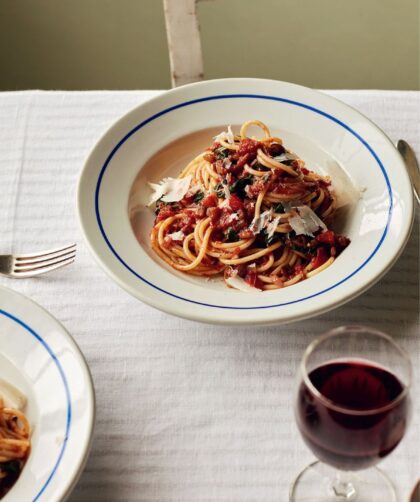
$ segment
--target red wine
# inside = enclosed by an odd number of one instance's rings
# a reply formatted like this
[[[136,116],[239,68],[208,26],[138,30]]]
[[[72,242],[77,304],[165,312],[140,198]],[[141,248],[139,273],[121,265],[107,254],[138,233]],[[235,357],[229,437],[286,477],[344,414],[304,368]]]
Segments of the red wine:
[[[308,386],[302,383],[299,390],[296,411],[297,422],[304,440],[318,458],[322,461],[344,470],[356,470],[365,468],[375,464],[393,450],[403,437],[407,424],[409,401],[406,395],[387,408],[404,390],[404,386],[397,377],[384,368],[363,361],[353,360],[336,360],[316,368],[309,374],[309,378],[315,388],[337,408],[329,407],[324,400],[315,395]]]

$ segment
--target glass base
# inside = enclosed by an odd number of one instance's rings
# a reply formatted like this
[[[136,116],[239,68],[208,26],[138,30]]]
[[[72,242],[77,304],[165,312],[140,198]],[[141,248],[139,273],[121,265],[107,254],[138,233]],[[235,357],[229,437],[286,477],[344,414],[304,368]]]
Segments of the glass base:
[[[397,502],[395,490],[389,478],[378,468],[371,468],[366,470],[354,472],[347,472],[339,471],[323,463],[316,461],[308,466],[300,473],[292,484],[290,490],[289,502]]]

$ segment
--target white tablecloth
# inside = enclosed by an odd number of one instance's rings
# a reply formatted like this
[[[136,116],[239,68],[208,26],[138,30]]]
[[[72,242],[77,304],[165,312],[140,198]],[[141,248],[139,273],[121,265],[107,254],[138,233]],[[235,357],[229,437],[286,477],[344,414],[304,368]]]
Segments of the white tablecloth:
[[[15,281],[2,278],[0,283],[27,295],[45,307],[65,325],[83,350],[92,371],[97,393],[97,419],[94,443],[85,472],[71,497],[71,501],[164,501],[197,502],[248,501],[287,502],[289,482],[313,457],[301,440],[292,415],[294,376],[303,350],[315,336],[335,326],[347,323],[362,323],[380,328],[394,336],[410,352],[415,366],[414,411],[411,427],[402,444],[381,466],[392,476],[404,502],[420,473],[420,352],[418,308],[418,224],[403,255],[391,271],[375,286],[359,298],[336,310],[317,318],[281,327],[236,329],[208,326],[172,317],[140,303],[115,285],[95,264],[82,241],[77,223],[74,204],[77,179],[85,158],[101,134],[121,115],[157,92],[8,92],[0,94],[0,225],[1,231],[0,253],[11,249],[29,252],[77,241],[78,255],[75,265],[39,279]],[[394,140],[402,137],[411,143],[420,157],[420,92],[335,91],[330,93],[355,107],[372,119]]]

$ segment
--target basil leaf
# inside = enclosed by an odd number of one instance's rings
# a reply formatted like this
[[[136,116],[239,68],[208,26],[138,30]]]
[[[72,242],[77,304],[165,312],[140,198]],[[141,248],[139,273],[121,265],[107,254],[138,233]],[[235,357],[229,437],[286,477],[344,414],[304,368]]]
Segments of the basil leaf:
[[[223,147],[219,147],[214,151],[216,158],[216,159],[221,160],[227,158],[229,154],[229,150],[227,148]]]
[[[230,191],[231,193],[235,193],[239,197],[243,199],[246,195],[245,189],[247,185],[251,185],[253,182],[253,176],[246,176],[248,177],[241,178],[239,179],[230,186]]]
[[[21,469],[20,468],[20,463],[17,461],[8,461],[10,462],[2,463],[1,465],[1,469],[6,472],[11,473],[19,473]]]
[[[239,240],[239,238],[238,234],[233,228],[229,228],[227,232],[227,238],[229,242],[235,242]]]
[[[274,212],[277,213],[285,214],[285,210],[282,204],[280,203],[274,208]]]
[[[202,191],[198,191],[198,193],[197,191],[193,198],[194,202],[196,202],[196,203],[200,201],[204,198],[204,193]]]

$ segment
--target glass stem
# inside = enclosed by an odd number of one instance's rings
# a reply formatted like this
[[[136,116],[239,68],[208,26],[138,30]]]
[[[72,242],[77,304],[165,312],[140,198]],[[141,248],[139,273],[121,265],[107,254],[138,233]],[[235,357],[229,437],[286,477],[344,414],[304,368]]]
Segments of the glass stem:
[[[340,501],[350,501],[352,502],[357,500],[357,492],[355,487],[349,476],[344,472],[337,471],[335,477],[331,482],[329,486],[330,495],[334,498],[331,500]]]

